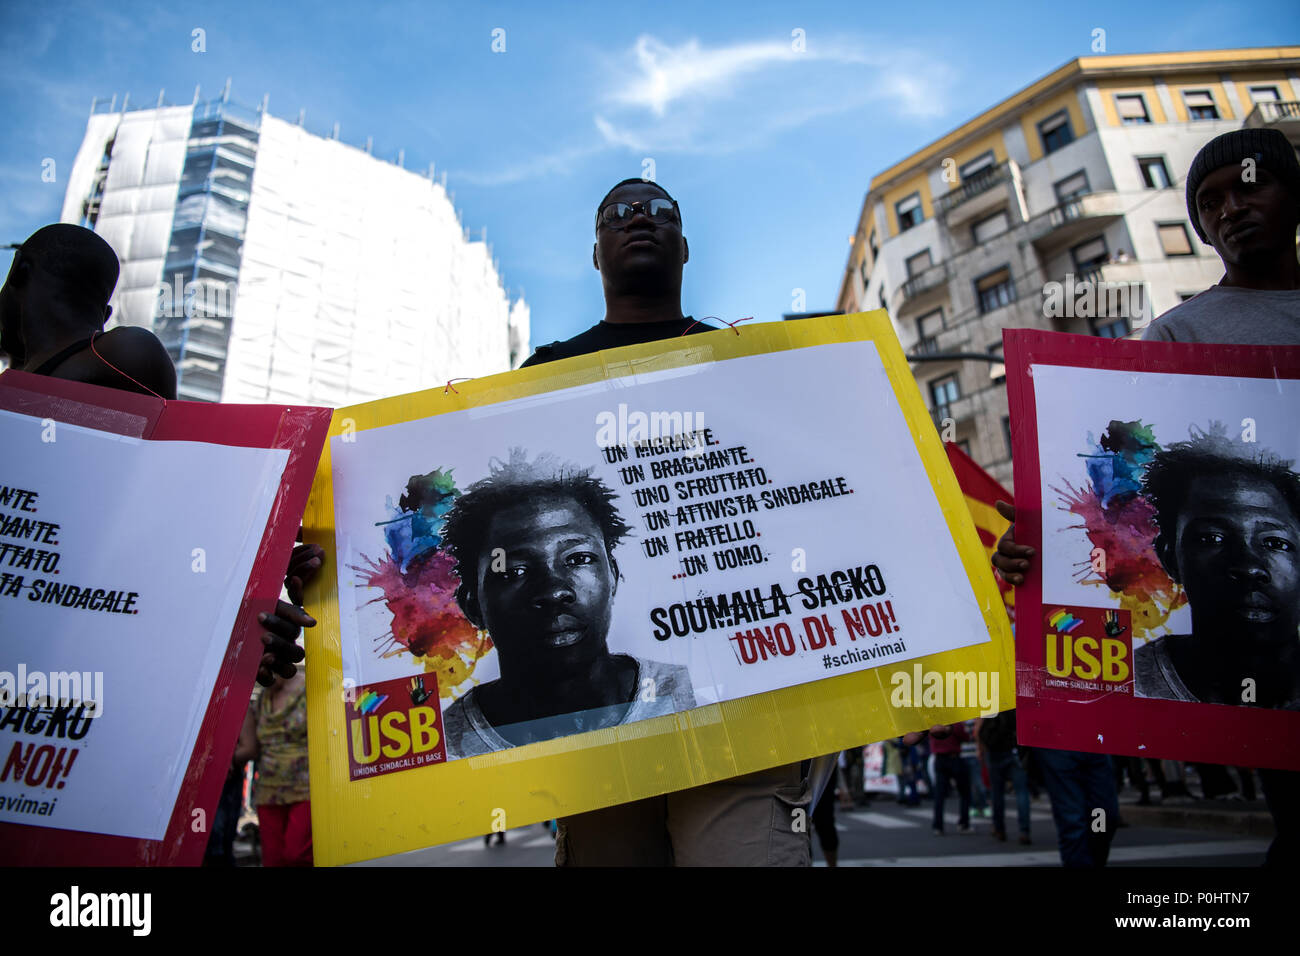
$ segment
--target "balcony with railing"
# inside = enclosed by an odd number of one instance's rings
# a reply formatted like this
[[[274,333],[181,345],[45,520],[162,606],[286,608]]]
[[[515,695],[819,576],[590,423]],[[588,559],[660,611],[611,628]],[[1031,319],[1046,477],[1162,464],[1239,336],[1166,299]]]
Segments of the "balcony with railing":
[[[950,275],[950,270],[947,262],[939,262],[911,277],[899,287],[893,295],[891,312],[897,312],[919,297],[945,286]]]
[[[1029,238],[1041,253],[1079,242],[1122,217],[1123,211],[1118,192],[1112,191],[1103,191],[1084,194],[1054,207],[1030,219],[1027,225]]]
[[[908,349],[909,354],[913,356],[924,356],[933,355],[939,353],[940,349],[937,337],[933,336],[920,336],[916,342]]]
[[[1141,328],[1153,316],[1149,285],[1145,280],[1144,265],[1135,260],[1099,263],[1050,277],[1058,285],[1043,289],[1043,316],[1052,320],[1054,330],[1089,334],[1091,328],[1085,320],[1095,322],[1122,318],[1128,322],[1130,328]]]
[[[966,178],[962,184],[936,200],[936,211],[951,229],[995,211],[1000,206],[1013,205],[1010,201],[1015,178],[1011,166],[1012,161],[1008,160],[979,171]]]
[[[1267,101],[1256,103],[1244,122],[1245,128],[1256,128],[1265,127],[1277,129],[1287,136],[1293,146],[1300,142],[1300,101]]]

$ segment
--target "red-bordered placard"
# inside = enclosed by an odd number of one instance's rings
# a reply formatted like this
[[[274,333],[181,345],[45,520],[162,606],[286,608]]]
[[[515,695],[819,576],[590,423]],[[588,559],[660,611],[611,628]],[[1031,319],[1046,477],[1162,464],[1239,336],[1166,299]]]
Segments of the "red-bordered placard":
[[[228,405],[172,401],[9,370],[0,376],[0,409],[45,419],[153,441],[186,441],[251,448],[284,449],[289,453],[227,646],[163,840],[151,840],[0,822],[0,865],[198,865],[202,860],[209,833],[195,825],[194,809],[203,808],[206,821],[212,821],[264,650],[256,615],[274,610],[331,416],[331,409],[280,405]],[[194,694],[194,687],[176,687],[170,693]],[[168,644],[160,641],[159,653],[168,653]]]
[[[1204,669],[1203,640],[1171,651],[1171,641],[1189,638],[1190,602],[1181,582],[1157,593],[1150,555],[1137,554],[1137,546],[1156,525],[1151,500],[1123,492],[1141,478],[1158,448],[1209,433],[1253,456],[1250,441],[1261,451],[1295,462],[1300,433],[1300,348],[1120,341],[1029,330],[1004,331],[1014,464],[1017,542],[1038,550],[1017,596],[1016,634],[1018,731],[1022,744],[1103,753],[1269,768],[1300,769],[1300,710],[1287,708],[1284,696],[1250,703],[1204,703],[1178,670],[1179,659]],[[1054,553],[1065,539],[1085,545],[1068,570]],[[1290,608],[1300,599],[1280,584],[1271,594]],[[1063,582],[1066,569],[1080,585],[1076,591]],[[1093,424],[1091,434],[1079,434],[1081,421]],[[1164,637],[1163,651],[1157,654],[1154,640]],[[1089,587],[1090,599],[1076,600]]]

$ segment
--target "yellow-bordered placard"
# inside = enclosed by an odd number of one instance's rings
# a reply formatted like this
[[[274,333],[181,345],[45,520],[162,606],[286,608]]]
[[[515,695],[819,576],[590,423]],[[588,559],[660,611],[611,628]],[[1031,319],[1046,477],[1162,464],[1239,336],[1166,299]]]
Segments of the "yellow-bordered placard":
[[[317,863],[333,865],[385,856],[488,832],[504,824],[513,827],[696,786],[978,715],[982,708],[968,697],[966,706],[953,706],[953,697],[923,695],[921,685],[901,698],[892,675],[986,675],[1000,711],[1014,706],[1014,652],[1006,613],[965,500],[885,311],[725,329],[583,356],[337,410],[331,424],[331,438],[569,388],[695,366],[751,356],[850,342],[873,342],[945,521],[991,640],[981,643],[613,727],[364,779],[350,780],[348,712],[343,704],[355,691],[344,686],[335,544],[331,444],[327,441],[304,520],[305,540],[323,546],[328,562],[307,593],[306,604],[320,624],[307,632],[309,732],[314,843]],[[904,540],[886,546],[905,549]]]

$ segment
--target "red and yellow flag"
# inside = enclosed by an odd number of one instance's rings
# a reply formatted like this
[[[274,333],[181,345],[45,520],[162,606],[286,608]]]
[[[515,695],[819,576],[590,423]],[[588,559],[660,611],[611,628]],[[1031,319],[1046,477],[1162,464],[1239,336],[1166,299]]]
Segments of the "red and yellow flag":
[[[997,542],[1010,523],[997,512],[993,504],[998,500],[1013,502],[1012,495],[997,481],[979,466],[955,444],[945,442],[944,446],[984,548],[990,560],[995,550]],[[1014,624],[1014,588],[995,573],[995,579],[1002,595],[1010,619]]]

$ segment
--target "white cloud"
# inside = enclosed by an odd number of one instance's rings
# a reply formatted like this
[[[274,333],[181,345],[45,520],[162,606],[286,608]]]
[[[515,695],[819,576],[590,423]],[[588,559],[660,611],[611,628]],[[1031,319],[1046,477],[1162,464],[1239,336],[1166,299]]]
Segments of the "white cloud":
[[[715,96],[730,89],[734,80],[779,62],[791,62],[808,55],[795,51],[790,43],[770,42],[742,44],[705,50],[693,39],[673,48],[648,35],[642,35],[635,43],[633,53],[639,72],[625,80],[622,86],[610,95],[613,102],[648,108],[657,116],[663,116],[668,106],[676,100],[692,96]]]
[[[882,38],[810,37],[802,51],[790,40],[748,42],[707,48],[694,38],[673,46],[644,34],[616,57],[607,57],[593,87],[610,91],[590,106],[597,138],[568,145],[491,172],[458,174],[467,181],[483,185],[508,184],[561,172],[602,151],[621,150],[649,155],[672,152],[717,155],[761,148],[811,122],[838,114],[848,122],[871,122],[883,112],[904,120],[928,121],[947,113],[956,74],[936,51],[903,48]]]
[[[833,38],[823,41],[810,37],[803,51],[787,40],[705,48],[694,38],[674,47],[642,35],[628,55],[608,67],[613,75],[613,91],[593,120],[606,145],[640,151],[665,150],[715,154],[754,148],[782,133],[828,115],[845,114],[870,108],[914,120],[928,120],[945,114],[955,73],[937,54],[928,51],[899,49],[896,43]]]

